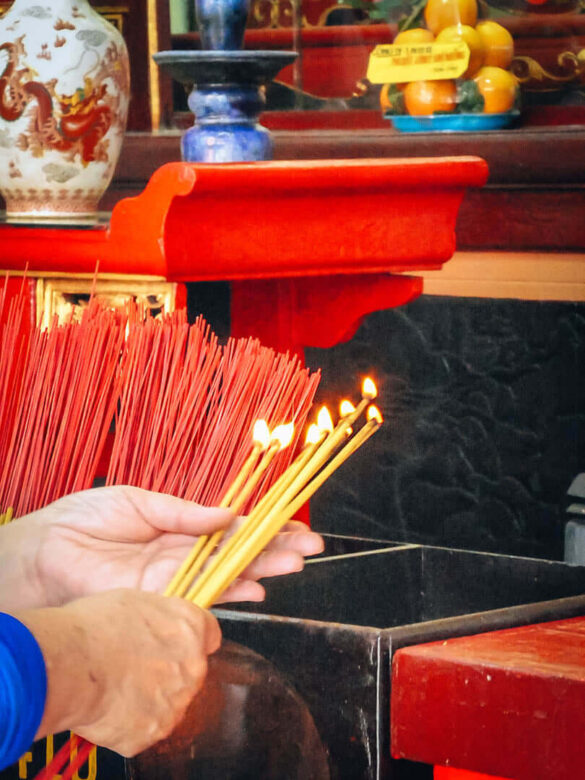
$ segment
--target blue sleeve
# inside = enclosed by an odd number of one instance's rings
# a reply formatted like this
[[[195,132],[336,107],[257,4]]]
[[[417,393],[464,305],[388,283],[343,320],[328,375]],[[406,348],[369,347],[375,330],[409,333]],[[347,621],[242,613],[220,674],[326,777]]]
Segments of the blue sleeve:
[[[33,635],[24,625],[11,616],[0,613],[0,771],[14,763],[30,747],[41,721],[44,709],[47,689],[47,682],[45,664],[41,651]]]

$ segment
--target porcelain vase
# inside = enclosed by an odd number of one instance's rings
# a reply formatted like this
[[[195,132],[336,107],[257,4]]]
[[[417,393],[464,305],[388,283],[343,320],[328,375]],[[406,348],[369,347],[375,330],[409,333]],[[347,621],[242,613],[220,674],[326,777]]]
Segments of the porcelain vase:
[[[16,0],[0,21],[0,192],[5,199],[7,218],[13,221],[86,221],[95,217],[100,199],[111,180],[121,150],[129,102],[129,66],[127,49],[121,34],[84,0]]]

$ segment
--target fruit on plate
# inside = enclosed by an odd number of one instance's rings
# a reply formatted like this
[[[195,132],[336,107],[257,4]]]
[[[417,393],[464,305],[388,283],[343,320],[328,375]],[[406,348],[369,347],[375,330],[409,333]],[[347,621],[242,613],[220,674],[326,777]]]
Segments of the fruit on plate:
[[[460,77],[464,79],[471,77],[479,70],[484,63],[485,51],[484,43],[480,35],[475,28],[468,25],[461,24],[457,24],[445,28],[436,36],[436,43],[450,43],[462,41],[467,44],[470,52],[468,67]]]
[[[445,113],[455,111],[457,103],[457,92],[455,80],[433,80],[431,81],[415,81],[407,84],[403,92],[406,111],[412,115],[431,115],[438,112]]]
[[[514,43],[513,38],[509,31],[500,24],[492,20],[486,20],[478,23],[475,29],[483,41],[484,47],[484,65],[499,67],[505,69],[510,68],[514,53]]]
[[[467,25],[474,27],[477,21],[478,9],[477,0],[428,0],[425,6],[424,13],[424,17],[427,28],[436,36],[444,29],[453,25],[460,24]]]
[[[406,114],[425,117],[440,114],[478,115],[483,114],[507,114],[519,106],[519,87],[517,79],[509,70],[514,56],[514,40],[509,31],[501,24],[490,19],[478,20],[478,0],[427,0],[423,12],[425,26],[402,30],[394,40],[395,44],[413,45],[412,60],[428,51],[415,48],[420,44],[464,42],[469,50],[469,60],[465,71],[456,79],[433,79],[446,71],[441,69],[440,58],[427,57],[428,69],[418,69],[421,80],[408,83],[382,85],[380,93],[380,105],[383,112],[390,115]],[[425,62],[421,55],[420,61]]]
[[[411,28],[402,31],[397,34],[393,41],[394,44],[410,44],[429,43],[434,41],[435,37],[433,33],[429,29],[421,28]]]
[[[484,97],[484,113],[503,113],[512,110],[516,102],[518,94],[518,82],[513,74],[503,68],[491,66],[483,66],[472,79],[477,85],[479,93]]]

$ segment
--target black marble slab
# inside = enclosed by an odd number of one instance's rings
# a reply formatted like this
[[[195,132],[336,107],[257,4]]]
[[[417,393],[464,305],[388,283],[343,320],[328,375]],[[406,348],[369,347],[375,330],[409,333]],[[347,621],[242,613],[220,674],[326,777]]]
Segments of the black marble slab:
[[[370,315],[350,342],[325,350],[307,349],[307,365],[324,369],[319,398],[333,400],[356,392],[356,376],[371,372],[380,384],[379,402],[386,419],[385,427],[323,486],[312,501],[312,523],[317,529],[331,532],[556,559],[563,557],[563,516],[560,508],[574,475],[585,469],[585,304],[424,296],[408,305]]]

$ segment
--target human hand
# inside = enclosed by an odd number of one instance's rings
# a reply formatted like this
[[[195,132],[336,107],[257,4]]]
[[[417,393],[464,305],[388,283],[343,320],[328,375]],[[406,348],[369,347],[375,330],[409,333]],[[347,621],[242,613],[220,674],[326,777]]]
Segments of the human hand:
[[[133,487],[115,486],[90,490],[70,495],[1,529],[0,562],[0,606],[7,609],[59,605],[79,597],[114,588],[133,588],[162,592],[200,534],[211,534],[219,529],[226,529],[235,519],[229,510],[203,507],[168,495],[153,493]],[[321,537],[309,531],[304,524],[292,522],[226,592],[222,601],[257,600],[264,598],[264,588],[255,580],[301,570],[305,556],[321,552],[323,545]]]
[[[207,670],[207,656],[219,648],[221,633],[214,616],[184,600],[131,590],[115,590],[73,601],[62,607],[12,612],[31,631],[40,645],[47,668],[48,690],[44,713],[36,738],[69,729],[90,741],[131,757],[166,737],[181,720],[189,704],[203,683]]]

